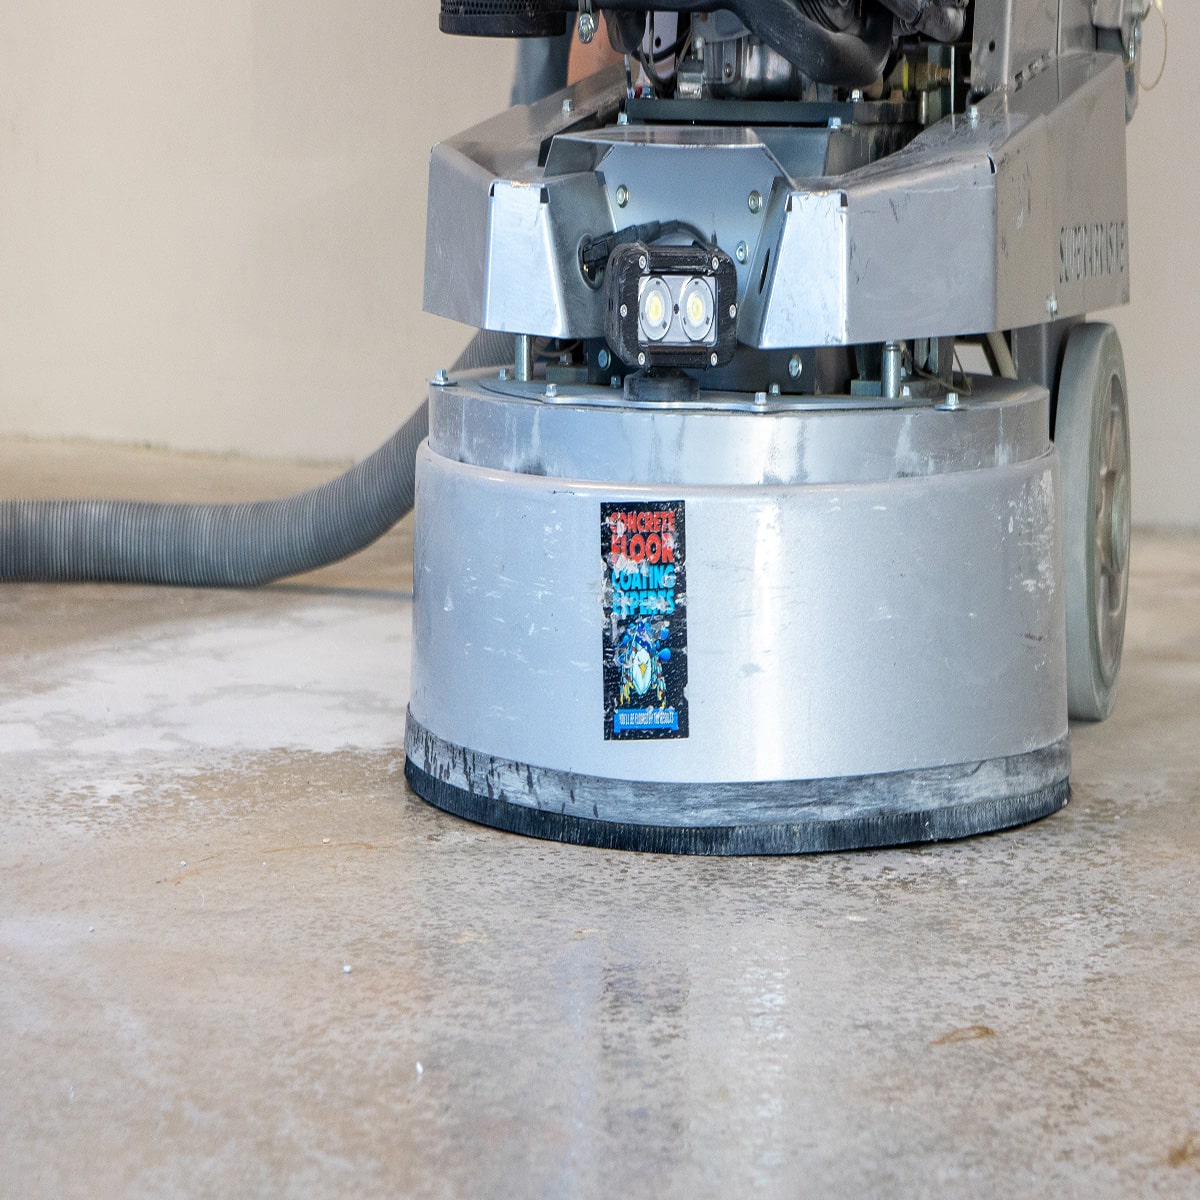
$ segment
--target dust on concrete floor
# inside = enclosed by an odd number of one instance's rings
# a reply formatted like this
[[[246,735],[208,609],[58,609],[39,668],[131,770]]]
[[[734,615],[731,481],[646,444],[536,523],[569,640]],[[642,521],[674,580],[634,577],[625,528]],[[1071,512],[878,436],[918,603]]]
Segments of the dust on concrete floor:
[[[359,559],[258,593],[27,585],[0,589],[0,1169],[12,1196],[244,1195],[311,1196],[1196,1196],[1200,1179],[1200,538],[1137,535],[1122,693],[1109,723],[1074,730],[1074,800],[1064,812],[1029,828],[955,844],[791,860],[669,859],[536,843],[471,826],[426,807],[403,784],[401,743],[409,645],[410,535],[406,523]],[[254,464],[142,451],[0,443],[8,494],[33,494],[57,473],[82,491],[256,495]],[[323,470],[265,466],[276,494],[313,483]]]

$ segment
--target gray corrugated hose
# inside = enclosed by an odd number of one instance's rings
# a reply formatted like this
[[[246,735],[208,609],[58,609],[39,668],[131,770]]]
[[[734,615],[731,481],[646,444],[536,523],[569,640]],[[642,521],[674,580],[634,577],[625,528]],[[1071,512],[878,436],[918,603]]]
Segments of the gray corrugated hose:
[[[413,508],[416,452],[429,427],[426,403],[377,451],[342,475],[321,486],[285,499],[243,503],[156,503],[98,500],[0,501],[0,581],[112,581],[204,587],[243,587],[259,585],[331,563],[354,553],[376,540]],[[481,332],[453,365],[456,371],[513,361],[513,337]]]

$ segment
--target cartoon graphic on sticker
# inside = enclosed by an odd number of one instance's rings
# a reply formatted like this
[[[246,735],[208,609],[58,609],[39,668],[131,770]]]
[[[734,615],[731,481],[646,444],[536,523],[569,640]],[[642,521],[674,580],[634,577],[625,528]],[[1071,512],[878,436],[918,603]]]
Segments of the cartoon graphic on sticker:
[[[633,696],[644,697],[654,688],[654,697],[660,705],[665,701],[666,685],[663,665],[670,661],[671,651],[664,644],[669,638],[669,626],[663,625],[656,632],[648,621],[638,620],[627,628],[617,647],[616,662],[621,674],[620,702],[622,706],[628,704]]]

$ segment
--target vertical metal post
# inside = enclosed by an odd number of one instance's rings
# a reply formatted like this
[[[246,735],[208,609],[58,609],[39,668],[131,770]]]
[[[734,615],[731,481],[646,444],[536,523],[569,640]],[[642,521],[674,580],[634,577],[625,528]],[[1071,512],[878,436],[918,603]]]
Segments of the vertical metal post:
[[[525,334],[517,334],[515,340],[515,371],[517,381],[528,382],[533,378],[533,339],[531,335]]]
[[[881,385],[881,397],[892,399],[899,397],[902,377],[902,359],[903,343],[889,341],[884,344],[882,356]]]

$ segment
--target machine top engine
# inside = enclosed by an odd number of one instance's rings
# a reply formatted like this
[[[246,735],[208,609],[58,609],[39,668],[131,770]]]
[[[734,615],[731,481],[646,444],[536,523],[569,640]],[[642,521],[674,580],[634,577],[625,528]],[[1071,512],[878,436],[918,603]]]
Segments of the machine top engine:
[[[748,32],[811,82],[853,87],[868,85],[881,75],[896,36],[921,34],[946,43],[962,37],[970,0],[725,0],[719,5],[710,0],[598,0],[580,5],[576,0],[442,0],[440,27],[445,32],[478,36],[519,37],[556,36],[566,31],[566,12],[608,10],[610,37],[617,49],[630,54],[641,43],[648,11],[688,14],[730,13]]]

